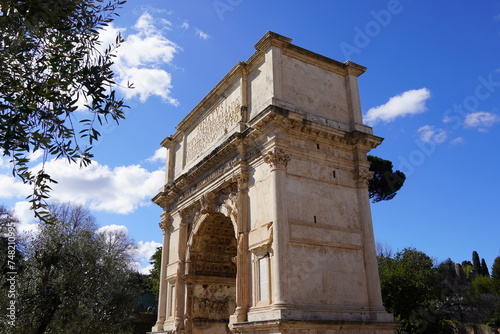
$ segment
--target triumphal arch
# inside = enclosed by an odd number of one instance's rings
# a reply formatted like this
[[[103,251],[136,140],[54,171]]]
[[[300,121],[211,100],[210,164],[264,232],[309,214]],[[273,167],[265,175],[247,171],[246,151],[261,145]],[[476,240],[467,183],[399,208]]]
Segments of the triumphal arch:
[[[163,243],[158,318],[152,333],[254,333],[341,334],[393,333],[395,326],[392,316],[385,312],[382,303],[367,186],[370,175],[366,153],[381,143],[382,139],[373,135],[370,127],[363,125],[357,80],[366,68],[348,61],[341,63],[294,45],[289,38],[269,32],[255,45],[256,51],[247,61],[236,64],[176,128],[177,132],[161,143],[167,149],[166,182],[152,201],[164,209],[160,226],[163,232]]]

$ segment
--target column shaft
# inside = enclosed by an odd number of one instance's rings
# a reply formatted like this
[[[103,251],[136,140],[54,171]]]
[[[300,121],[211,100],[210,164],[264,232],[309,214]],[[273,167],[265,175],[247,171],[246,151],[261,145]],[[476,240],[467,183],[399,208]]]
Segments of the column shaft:
[[[183,278],[185,274],[185,259],[187,239],[187,224],[184,220],[179,227],[179,246],[178,250],[179,260],[176,278],[176,295],[175,318],[175,327],[178,329],[184,329],[185,287],[185,282]]]
[[[284,308],[288,304],[287,299],[287,255],[289,232],[287,208],[286,183],[286,167],[291,157],[281,149],[277,149],[267,153],[263,160],[271,166],[271,183],[273,202],[275,205],[272,215],[273,227],[273,236],[271,266],[272,270],[272,303],[275,308]]]
[[[162,252],[160,272],[160,285],[158,307],[158,318],[156,323],[152,329],[153,332],[163,331],[163,325],[166,319],[167,305],[167,284],[166,279],[168,262],[170,242],[170,217],[164,214],[162,217],[163,218],[160,226],[163,232],[162,243]]]
[[[230,323],[247,321],[247,314],[250,304],[250,289],[251,285],[250,278],[250,260],[248,248],[248,177],[246,170],[247,168],[246,164],[242,164],[240,173],[235,177],[238,184],[237,217],[237,225],[238,231],[236,231],[238,237],[237,264],[236,289],[236,307],[234,317],[233,316]]]

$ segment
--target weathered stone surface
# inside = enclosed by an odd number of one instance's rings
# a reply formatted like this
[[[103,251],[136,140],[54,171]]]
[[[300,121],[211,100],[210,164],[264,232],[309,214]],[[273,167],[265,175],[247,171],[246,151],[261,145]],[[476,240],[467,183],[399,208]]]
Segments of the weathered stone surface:
[[[164,209],[161,226],[164,236],[158,319],[152,333],[265,333],[386,334],[394,332],[395,324],[382,305],[367,186],[370,175],[366,154],[383,140],[373,135],[371,128],[362,124],[357,78],[366,68],[350,62],[341,63],[293,45],[291,39],[269,32],[256,45],[257,52],[246,61],[238,63],[186,117],[178,126],[175,134],[161,142],[168,151],[166,181],[153,201]]]

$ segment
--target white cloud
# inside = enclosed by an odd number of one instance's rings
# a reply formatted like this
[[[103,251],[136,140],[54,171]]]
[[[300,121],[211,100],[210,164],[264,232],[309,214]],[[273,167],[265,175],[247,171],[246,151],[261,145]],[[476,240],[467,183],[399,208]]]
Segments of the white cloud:
[[[111,224],[113,225],[109,225],[103,226],[98,229],[97,229],[96,233],[121,233],[127,235],[128,235],[128,229],[126,226],[122,225]]]
[[[181,24],[180,28],[187,29],[185,30],[189,29],[190,26],[187,20],[186,20]]]
[[[137,271],[138,272],[144,275],[148,275],[150,274],[152,269],[153,269],[153,265],[149,264],[144,267],[143,267],[141,263],[137,262],[133,262],[131,267]]]
[[[422,113],[427,110],[425,104],[426,100],[430,98],[431,94],[427,87],[415,90],[410,90],[396,96],[390,98],[388,102],[380,106],[368,110],[364,116],[364,122],[369,125],[374,125],[381,121],[388,123],[395,120],[397,118]]]
[[[431,142],[438,143],[443,143],[447,138],[448,137],[446,131],[440,128],[436,128],[430,125],[426,125],[421,127],[417,130],[420,140],[424,142],[430,143]]]
[[[155,21],[152,15],[148,12],[144,12],[139,18],[134,26],[135,29],[148,35],[158,34],[158,29],[155,25]],[[171,23],[171,22],[163,18],[162,17],[161,22],[166,26],[168,30],[172,24]]]
[[[5,199],[14,198],[24,198],[30,194],[31,190],[30,186],[19,181],[13,177],[9,175],[0,174],[0,198],[7,198]]]
[[[35,162],[39,159],[44,155],[44,151],[41,149],[38,150],[34,152],[30,152],[28,155],[28,159],[31,161],[29,162]]]
[[[178,101],[170,96],[170,89],[172,88],[171,81],[171,74],[161,69],[132,67],[123,70],[121,74],[121,85],[126,86],[128,82],[133,83],[134,89],[127,89],[123,91],[125,98],[132,98],[135,96],[139,96],[140,101],[144,103],[150,97],[155,95],[160,97],[165,101],[175,106],[179,105]]]
[[[154,253],[155,253],[157,248],[162,246],[162,244],[154,241],[148,241],[146,242],[142,241],[137,242],[138,246],[136,250],[136,257],[145,259],[149,261],[149,260]]]
[[[78,164],[70,164],[63,160],[51,160],[45,164],[46,172],[59,183],[52,185],[51,200],[58,202],[72,202],[77,204],[86,205],[93,210],[124,214],[134,212],[138,207],[150,205],[150,198],[155,195],[157,190],[164,183],[164,172],[162,168],[151,172],[138,165],[123,166],[112,168],[94,161],[88,167],[80,168]],[[10,176],[0,174],[0,198],[24,198],[31,193],[31,188],[20,181]],[[40,169],[40,164],[33,169]]]
[[[160,65],[170,63],[173,59],[179,47],[162,35],[149,35],[143,32],[138,32],[140,33],[127,36],[125,41],[118,50],[118,58],[116,61],[119,71],[119,75],[125,69],[121,67],[135,67],[148,66],[150,68],[155,68]]]
[[[150,260],[151,256],[155,253],[157,248],[163,246],[159,243],[154,241],[148,241],[146,242],[142,241],[138,241],[134,256],[136,260],[133,265],[137,271],[143,274],[150,274],[151,268],[152,270],[154,265],[150,264]]]
[[[210,38],[210,36],[201,30],[197,28],[195,28],[195,32],[196,36],[198,36],[200,38],[205,40]]]
[[[10,161],[12,159],[8,156],[0,156],[0,169],[10,169],[14,166],[13,165]],[[36,162],[38,160],[43,156],[44,152],[42,149],[40,149],[34,152],[30,152],[27,154],[27,158],[32,162]]]
[[[100,44],[98,48],[100,52],[104,52],[110,45],[116,45],[116,39],[119,33],[123,36],[123,35],[126,30],[127,29],[123,28],[116,27],[111,23],[104,29],[100,30],[99,37]]]
[[[449,143],[454,145],[463,143],[466,141],[462,138],[464,137],[458,137],[454,139]]]
[[[45,163],[45,170],[53,179],[57,180],[58,184],[49,184],[53,189],[50,193],[51,201],[60,202],[70,202],[81,205],[86,205],[92,210],[123,214],[128,214],[143,206],[151,206],[151,199],[164,182],[165,173],[164,166],[166,153],[164,148],[160,148],[146,161],[154,163],[160,162],[160,168],[151,171],[139,165],[120,166],[112,168],[106,165],[102,165],[95,161],[86,167],[80,168],[79,164],[69,163],[63,159],[57,160],[53,159]],[[0,199],[16,199],[23,200],[32,193],[32,187],[23,183],[20,179],[12,177],[9,170],[0,174]],[[19,204],[18,216],[26,216],[28,202],[18,202],[26,204]],[[43,164],[40,163],[32,168],[33,173],[38,171]],[[0,166],[6,160],[0,158]],[[26,224],[31,223],[26,220]]]
[[[138,165],[123,166],[112,168],[101,165],[95,161],[90,165],[81,169],[75,164],[68,164],[63,159],[46,164],[46,170],[50,176],[57,180],[58,184],[53,186],[52,199],[63,202],[72,202],[89,205],[90,209],[94,210],[125,214],[131,213],[141,206],[150,205],[150,200],[164,180],[164,172],[160,170],[150,172]]]
[[[171,74],[162,67],[171,64],[175,55],[181,48],[165,36],[165,31],[171,30],[172,23],[165,19],[156,19],[148,12],[144,12],[139,18],[134,26],[135,33],[126,34],[126,29],[117,27],[111,24],[101,34],[102,48],[115,43],[115,39],[118,33],[122,34],[125,40],[116,51],[113,68],[120,91],[128,99],[138,96],[143,103],[151,96],[159,96],[167,103],[177,105],[178,101],[171,96],[172,80]],[[127,88],[129,82],[133,84],[133,89]]]
[[[489,112],[480,111],[467,114],[464,120],[464,128],[476,128],[480,131],[486,131],[486,128],[492,127],[495,123],[500,122],[500,116]]]
[[[158,149],[157,149],[152,157],[151,157],[145,160],[148,162],[153,163],[158,162],[165,163],[166,159],[166,148],[162,147]]]
[[[35,234],[39,232],[39,225],[35,219],[33,211],[30,209],[31,205],[28,201],[21,201],[20,202],[16,202],[13,209],[15,216],[19,219],[20,223],[18,227],[18,231],[22,233],[33,233]]]

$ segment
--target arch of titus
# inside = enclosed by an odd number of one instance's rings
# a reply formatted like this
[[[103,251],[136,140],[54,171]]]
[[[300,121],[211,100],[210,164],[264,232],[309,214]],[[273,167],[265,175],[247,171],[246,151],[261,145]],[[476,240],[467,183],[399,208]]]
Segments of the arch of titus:
[[[167,148],[167,168],[165,184],[152,200],[164,209],[160,225],[163,235],[160,293],[157,322],[152,329],[152,333],[218,333],[383,334],[393,333],[396,326],[391,315],[385,312],[382,303],[367,186],[370,175],[366,153],[381,143],[382,139],[373,135],[370,127],[363,125],[357,80],[366,68],[348,61],[341,63],[291,44],[290,38],[269,32],[255,46],[257,51],[245,62],[238,63],[179,124],[175,134],[164,139],[161,145]]]

